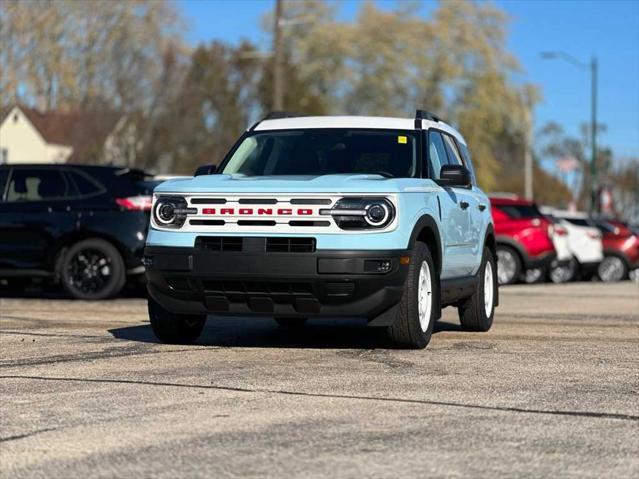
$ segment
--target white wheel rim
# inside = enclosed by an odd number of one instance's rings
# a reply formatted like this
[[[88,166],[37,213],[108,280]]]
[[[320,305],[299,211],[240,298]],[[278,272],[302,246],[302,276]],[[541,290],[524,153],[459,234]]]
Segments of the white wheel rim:
[[[484,301],[486,317],[488,318],[491,316],[492,312],[494,297],[494,289],[493,270],[491,262],[487,262],[485,267],[484,280]]]
[[[421,266],[419,275],[418,286],[418,308],[420,325],[423,332],[428,330],[432,314],[432,285],[430,269],[428,264],[425,260]]]
[[[502,250],[497,251],[498,263],[498,279],[500,284],[504,284],[510,282],[513,278],[515,274],[516,270],[516,261],[510,252]]]

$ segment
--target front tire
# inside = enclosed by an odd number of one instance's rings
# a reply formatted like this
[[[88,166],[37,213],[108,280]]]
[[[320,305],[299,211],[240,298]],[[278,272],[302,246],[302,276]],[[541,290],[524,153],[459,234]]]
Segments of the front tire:
[[[150,322],[153,331],[156,336],[161,342],[171,344],[191,344],[195,342],[200,335],[206,323],[206,315],[191,315],[177,314],[167,311],[152,298],[148,297],[148,310]]]
[[[613,254],[607,254],[598,267],[598,275],[602,282],[615,282],[625,280],[628,276],[629,269],[625,260],[620,256]]]
[[[525,274],[523,275],[523,279],[526,284],[536,284],[544,282],[547,274],[545,268],[540,267],[538,268],[534,268],[526,270]]]
[[[387,328],[388,335],[394,346],[403,348],[424,349],[430,340],[439,309],[439,282],[432,257],[425,243],[417,242],[412,252],[409,265],[409,269],[402,298],[396,309],[396,318],[392,325]]]
[[[87,300],[98,300],[116,296],[122,289],[126,281],[126,273],[123,259],[118,250],[112,244],[105,240],[96,238],[79,241],[71,246],[65,253],[60,263],[58,273],[64,288],[73,298]]]
[[[517,252],[511,247],[503,245],[497,245],[497,274],[500,285],[506,285],[515,283],[519,279],[522,268],[521,261]]]
[[[495,273],[495,260],[492,253],[488,248],[484,248],[482,263],[478,273],[479,281],[477,288],[472,296],[459,305],[458,311],[462,329],[468,331],[483,332],[487,331],[491,328],[493,321],[498,288],[497,279]]]

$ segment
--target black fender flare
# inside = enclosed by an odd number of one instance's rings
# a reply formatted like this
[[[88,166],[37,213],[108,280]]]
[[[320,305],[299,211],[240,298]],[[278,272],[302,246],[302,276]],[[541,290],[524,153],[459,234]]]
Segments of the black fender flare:
[[[426,230],[431,234],[436,246],[437,251],[436,251],[433,259],[435,263],[436,275],[436,280],[438,284],[438,292],[435,304],[436,310],[436,317],[437,319],[441,318],[442,310],[441,274],[442,268],[443,256],[444,252],[442,246],[441,236],[436,222],[432,216],[428,215],[422,215],[414,226],[410,236],[409,247],[412,250],[421,233]]]
[[[488,223],[484,236],[483,246],[491,246],[496,249],[497,240],[494,231],[494,227],[492,223]],[[492,246],[489,241],[489,237],[492,237]]]
[[[441,275],[443,258],[443,251],[441,237],[437,224],[433,217],[429,215],[422,215],[415,224],[412,231],[409,242],[409,249],[412,249],[421,232],[428,229],[432,234],[437,247],[436,258],[434,258],[436,264],[435,264],[438,276]]]
[[[497,258],[496,256],[497,240],[496,236],[494,232],[494,227],[492,223],[489,223],[487,227],[484,235],[484,239],[482,249],[482,253],[484,247],[488,247],[494,254],[495,268],[497,268]],[[496,281],[495,296],[495,306],[499,306],[499,283],[500,282]],[[495,269],[494,273],[495,275],[499,272]],[[489,240],[492,238],[492,245]]]

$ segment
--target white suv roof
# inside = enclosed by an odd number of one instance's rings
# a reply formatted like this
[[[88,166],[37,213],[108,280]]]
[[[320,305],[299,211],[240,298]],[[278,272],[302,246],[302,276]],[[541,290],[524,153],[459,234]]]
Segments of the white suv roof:
[[[554,216],[558,218],[581,219],[589,219],[589,215],[585,212],[568,210],[563,210],[557,209],[553,207],[544,206],[540,208],[540,209],[543,214],[549,214]]]
[[[589,217],[588,213],[576,211],[562,210],[554,209],[553,214],[558,217],[567,218],[584,219],[588,219]]]
[[[422,121],[422,129],[427,129],[434,128],[442,130],[454,136],[457,140],[466,145],[466,143],[461,134],[451,127],[442,121],[436,121],[423,119],[419,120],[406,118],[383,117],[369,116],[301,116],[276,119],[267,119],[260,122],[253,128],[253,131],[278,130],[301,129],[344,128],[381,129],[406,130],[415,130],[415,121]]]

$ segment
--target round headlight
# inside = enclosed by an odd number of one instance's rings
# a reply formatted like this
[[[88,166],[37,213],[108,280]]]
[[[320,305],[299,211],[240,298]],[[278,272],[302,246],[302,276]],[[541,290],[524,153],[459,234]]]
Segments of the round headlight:
[[[180,228],[184,223],[186,219],[186,215],[187,203],[185,199],[181,197],[159,197],[156,202],[153,208],[153,216],[155,221],[158,226],[172,228]]]
[[[388,199],[384,198],[349,197],[338,200],[331,210],[326,210],[321,214],[328,214],[332,215],[337,225],[342,229],[356,230],[357,229],[381,229],[386,227],[391,224],[395,216],[395,209],[392,203]]]
[[[158,210],[158,215],[159,219],[163,222],[170,223],[175,220],[175,206],[169,202],[165,204],[161,204]]]
[[[386,223],[390,217],[390,210],[386,203],[382,202],[377,203],[371,203],[367,205],[365,218],[366,222],[372,226],[378,226],[382,225]]]

